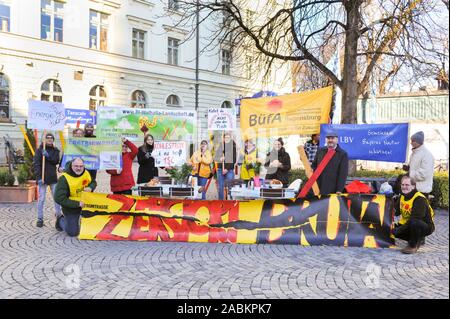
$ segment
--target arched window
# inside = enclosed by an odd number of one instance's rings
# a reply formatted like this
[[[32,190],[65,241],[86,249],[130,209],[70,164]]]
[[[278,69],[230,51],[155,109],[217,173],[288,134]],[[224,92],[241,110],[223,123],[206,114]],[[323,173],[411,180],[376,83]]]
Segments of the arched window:
[[[9,111],[9,102],[10,104],[9,93],[10,95],[9,83],[6,77],[3,73],[0,73],[0,121],[4,120],[9,119],[10,116]]]
[[[144,92],[140,90],[137,90],[132,93],[131,103],[131,107],[134,108],[146,108],[147,106],[147,104],[145,92]]]
[[[232,108],[232,105],[230,101],[224,101],[221,106],[221,108]]]
[[[41,100],[43,101],[58,102],[62,102],[62,91],[60,86],[58,82],[58,80],[50,79],[44,82],[41,86]]]
[[[104,86],[99,85],[95,85],[97,86],[92,87],[89,93],[90,98],[89,103],[89,109],[95,111],[100,106],[104,106],[106,102],[107,97],[106,92],[104,88]]]
[[[170,107],[177,107],[181,106],[180,100],[178,96],[174,95],[169,95],[166,101],[166,105]]]

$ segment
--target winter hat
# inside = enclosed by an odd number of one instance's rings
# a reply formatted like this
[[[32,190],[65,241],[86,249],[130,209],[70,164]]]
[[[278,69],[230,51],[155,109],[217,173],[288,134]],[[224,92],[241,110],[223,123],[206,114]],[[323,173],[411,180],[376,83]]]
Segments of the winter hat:
[[[411,140],[421,145],[424,143],[424,132],[422,131],[420,131],[416,133],[411,136]]]
[[[45,138],[50,137],[54,140],[55,140],[55,138],[53,134],[51,133],[47,133],[45,136]]]

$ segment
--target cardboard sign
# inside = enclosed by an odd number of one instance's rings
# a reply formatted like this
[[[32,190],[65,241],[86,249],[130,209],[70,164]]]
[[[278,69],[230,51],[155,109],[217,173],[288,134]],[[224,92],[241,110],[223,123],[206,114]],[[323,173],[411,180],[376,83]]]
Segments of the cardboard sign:
[[[39,129],[56,131],[60,131],[64,130],[65,120],[66,121],[64,104],[56,102],[52,102],[33,100],[28,100],[28,113],[27,128],[32,129]]]
[[[155,166],[158,167],[176,166],[180,166],[186,162],[186,143],[183,141],[176,142],[154,142],[154,149],[151,156],[155,159]]]
[[[222,109],[209,108],[208,111],[208,130],[227,131],[236,130],[236,117],[234,109],[228,109],[220,108]]]

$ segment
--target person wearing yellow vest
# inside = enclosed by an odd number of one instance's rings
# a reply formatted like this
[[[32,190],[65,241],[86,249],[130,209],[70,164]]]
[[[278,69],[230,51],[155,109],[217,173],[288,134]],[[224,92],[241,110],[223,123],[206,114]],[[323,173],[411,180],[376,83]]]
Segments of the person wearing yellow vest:
[[[211,164],[213,160],[211,152],[208,149],[208,143],[206,140],[202,140],[200,145],[200,149],[193,153],[192,157],[190,159],[190,163],[192,167],[192,171],[191,175],[198,178],[198,186],[202,187],[202,199],[206,199],[206,194],[205,187],[209,178],[211,177],[212,170],[211,169]]]
[[[55,193],[55,200],[62,208],[63,216],[58,217],[55,227],[58,231],[64,230],[69,236],[73,237],[78,236],[80,230],[79,221],[82,208],[84,204],[81,200],[81,194],[83,191],[90,192],[94,190],[96,186],[96,182],[91,177],[89,172],[85,169],[83,160],[80,158],[76,158],[68,165],[66,165],[66,172],[62,174],[57,183]]]
[[[246,140],[244,149],[241,155],[241,160],[242,164],[241,168],[240,177],[243,180],[248,184],[250,180],[252,180],[255,175],[255,168],[257,164],[258,159],[257,158],[257,150],[255,145],[252,140]]]
[[[416,253],[419,247],[425,243],[425,237],[433,233],[435,229],[434,222],[434,212],[425,196],[416,190],[416,183],[414,179],[406,175],[401,178],[401,189],[402,193],[395,207],[395,212],[396,216],[401,216],[399,222],[395,227],[393,232],[395,237],[408,241],[408,245],[401,251],[406,254],[412,254]]]

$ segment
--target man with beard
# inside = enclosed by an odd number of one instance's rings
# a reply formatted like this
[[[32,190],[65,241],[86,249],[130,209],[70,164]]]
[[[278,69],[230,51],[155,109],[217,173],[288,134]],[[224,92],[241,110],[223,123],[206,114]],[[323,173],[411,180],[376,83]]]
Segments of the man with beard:
[[[319,149],[312,164],[312,169],[316,170],[327,153],[333,150],[336,152],[326,166],[317,180],[321,195],[326,195],[336,193],[341,193],[343,192],[348,174],[348,154],[338,145],[338,136],[336,132],[329,132],[326,136],[326,146]]]
[[[73,237],[78,236],[80,229],[79,222],[82,208],[84,204],[81,200],[81,194],[83,191],[90,192],[94,190],[96,186],[96,182],[92,180],[89,172],[85,169],[83,160],[80,158],[76,158],[70,163],[66,172],[60,177],[56,186],[55,196],[55,200],[62,208],[63,216],[58,217],[55,228],[59,231],[64,230],[69,236]]]

